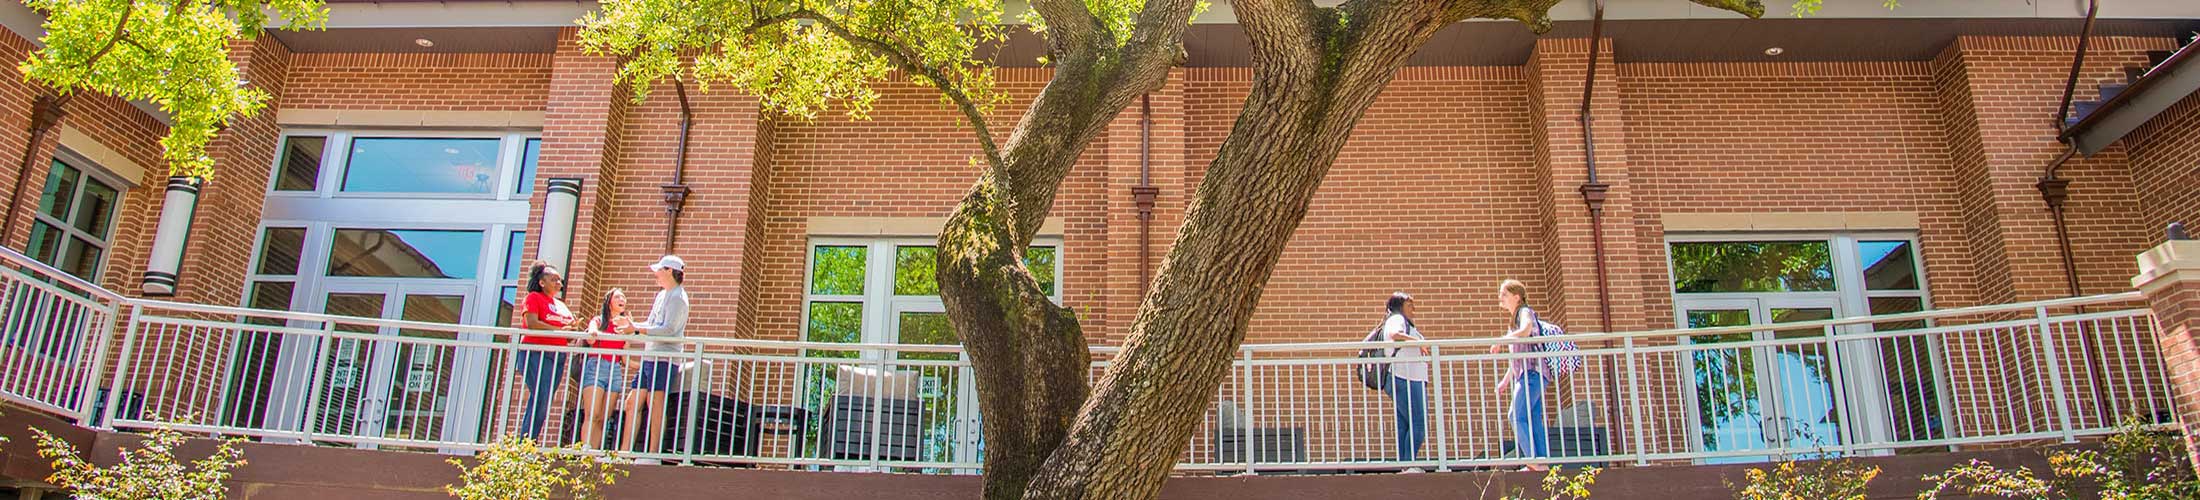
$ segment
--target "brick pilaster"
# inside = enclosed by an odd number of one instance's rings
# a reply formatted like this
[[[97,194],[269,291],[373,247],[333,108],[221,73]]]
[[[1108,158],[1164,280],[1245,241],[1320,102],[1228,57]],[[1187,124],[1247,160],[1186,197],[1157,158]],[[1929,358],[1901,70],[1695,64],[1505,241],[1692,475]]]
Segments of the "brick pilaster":
[[[2173,407],[2193,462],[2200,465],[2200,241],[2168,241],[2138,256],[2139,274],[2130,280],[2132,285],[2141,290],[2154,314],[2156,336],[2172,387]]]
[[[575,178],[583,180],[567,278],[579,297],[595,296],[603,284],[588,274],[600,264],[609,239],[597,237],[610,227],[614,219],[608,194],[618,189],[621,143],[628,98],[615,82],[618,61],[611,57],[585,54],[580,51],[577,28],[562,29],[553,58],[549,98],[545,106],[541,148],[533,191],[527,241],[523,253],[529,261],[540,254],[543,214],[547,194],[546,181],[553,178]]]

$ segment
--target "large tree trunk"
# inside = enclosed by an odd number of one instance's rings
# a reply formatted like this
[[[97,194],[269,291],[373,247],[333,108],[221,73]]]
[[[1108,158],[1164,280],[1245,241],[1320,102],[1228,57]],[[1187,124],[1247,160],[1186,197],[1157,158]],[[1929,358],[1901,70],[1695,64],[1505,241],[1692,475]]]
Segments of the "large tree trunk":
[[[1033,499],[1153,498],[1183,451],[1202,415],[1224,379],[1265,284],[1327,171],[1359,118],[1411,52],[1443,25],[1441,8],[1436,2],[1357,3],[1352,11],[1317,9],[1300,2],[1262,0],[1233,3],[1256,48],[1253,87],[1242,112],[1199,187],[1175,245],[1165,259],[1133,325],[1123,352],[1113,360],[1093,397],[1082,408],[1067,440],[1054,454],[1025,495]]]
[[[1059,186],[1081,153],[1133,99],[1164,84],[1169,69],[1181,60],[1181,35],[1192,9],[1193,0],[1153,0],[1142,17],[1149,18],[1129,43],[1120,46],[1096,26],[1078,0],[1035,1],[1034,6],[1049,14],[1057,73],[1023,116],[1001,154],[961,202],[939,235],[938,274],[943,305],[973,365],[985,439],[985,498],[1005,500],[1023,498],[1026,486],[1061,442],[1086,395],[1089,359],[1086,342],[1073,311],[1052,302],[1023,264],[1023,256],[1051,208]]]

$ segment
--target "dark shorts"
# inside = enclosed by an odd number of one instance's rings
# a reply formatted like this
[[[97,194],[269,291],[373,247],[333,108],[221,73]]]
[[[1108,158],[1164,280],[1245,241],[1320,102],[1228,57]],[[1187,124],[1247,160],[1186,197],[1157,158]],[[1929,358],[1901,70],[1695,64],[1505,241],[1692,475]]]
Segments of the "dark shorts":
[[[667,392],[674,386],[678,372],[678,368],[673,362],[665,361],[642,361],[637,374],[633,377],[632,385],[633,389]]]

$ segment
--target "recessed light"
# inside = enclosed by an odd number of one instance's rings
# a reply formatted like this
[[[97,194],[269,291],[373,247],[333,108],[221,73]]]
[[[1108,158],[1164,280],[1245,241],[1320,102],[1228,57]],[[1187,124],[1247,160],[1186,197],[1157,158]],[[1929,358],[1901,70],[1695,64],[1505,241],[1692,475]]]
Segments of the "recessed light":
[[[418,38],[414,40],[415,44],[421,47],[425,48],[434,46],[435,42],[429,39],[423,38]]]
[[[442,150],[447,154],[454,155],[461,153],[457,148],[446,148]]]
[[[1778,56],[1784,54],[1784,48],[1780,47],[1770,47],[1764,50],[1764,54],[1768,56]]]

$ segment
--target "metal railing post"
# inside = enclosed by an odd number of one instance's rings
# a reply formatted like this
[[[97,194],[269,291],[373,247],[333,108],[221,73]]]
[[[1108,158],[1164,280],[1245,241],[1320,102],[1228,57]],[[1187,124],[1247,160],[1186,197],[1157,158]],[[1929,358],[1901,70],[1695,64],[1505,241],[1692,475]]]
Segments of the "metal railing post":
[[[2075,431],[2072,426],[2069,406],[2065,389],[2062,382],[2061,366],[2055,345],[2055,340],[2049,333],[2050,323],[2047,307],[2041,306],[2035,308],[2037,320],[2037,335],[2040,340],[2048,371],[2059,430],[2064,443],[2076,443]]]
[[[1243,364],[1242,375],[1244,382],[1240,384],[1241,396],[1245,402],[1244,421],[1241,427],[1241,441],[1239,447],[1246,465],[1245,474],[1250,475],[1255,474],[1257,459],[1255,453],[1255,420],[1254,413],[1256,406],[1253,400],[1254,373],[1252,363],[1252,350],[1240,347]]]
[[[309,372],[309,390],[304,410],[304,419],[300,424],[300,433],[303,440],[310,444],[316,433],[315,428],[319,421],[320,404],[324,394],[324,389],[328,382],[324,377],[324,373],[334,370],[332,365],[325,370],[321,366],[326,362],[332,344],[339,341],[333,334],[336,322],[332,320],[323,320],[322,325],[322,334],[316,343],[316,355],[305,365]]]
[[[1635,350],[1635,338],[1626,336],[1623,340],[1623,349],[1624,363],[1627,368],[1628,393],[1632,427],[1628,433],[1633,439],[1635,461],[1638,466],[1647,465],[1647,439],[1644,432],[1644,406],[1637,365],[1637,354]]]
[[[1435,414],[1434,436],[1436,443],[1436,470],[1441,471],[1448,471],[1448,421],[1446,407],[1437,396],[1442,394],[1441,386],[1442,374],[1440,359],[1440,346],[1429,346],[1428,351],[1430,371],[1429,384],[1423,397],[1426,404],[1434,408]]]
[[[700,379],[703,374],[703,348],[701,344],[689,344],[693,349],[691,358],[694,373],[689,376],[694,387],[688,392],[688,401],[686,405],[685,425],[683,429],[683,457],[681,462],[685,465],[692,464],[699,448],[697,441],[698,411],[701,389],[707,386],[708,381]]]
[[[115,428],[114,424],[117,407],[120,401],[123,383],[128,369],[128,365],[140,326],[142,314],[142,306],[133,304],[131,308],[131,319],[117,357],[114,375],[109,384],[104,410],[105,418],[92,417],[98,424],[94,428],[105,430],[111,430]]]
[[[77,422],[89,426],[97,418],[93,414],[96,408],[97,388],[112,343],[116,321],[119,314],[119,303],[110,303],[105,310],[106,316],[99,329],[92,357],[84,370],[84,375],[81,379],[83,386],[80,392]],[[133,314],[132,325],[135,326],[135,318]]]
[[[872,402],[867,442],[868,444],[870,461],[875,473],[883,471],[883,460],[881,453],[883,446],[883,426],[886,384],[893,383],[890,379],[892,374],[887,367],[887,359],[895,356],[897,352],[889,350],[879,359],[875,360],[874,365],[878,371],[869,389]]]
[[[1836,446],[1846,457],[1853,446],[1850,430],[1856,424],[1851,419],[1851,414],[1848,402],[1848,395],[1845,389],[1845,378],[1838,346],[1836,331],[1838,327],[1830,325],[1822,328],[1824,337],[1831,388],[1834,395],[1833,402],[1836,419],[1835,438],[1840,440]]]

